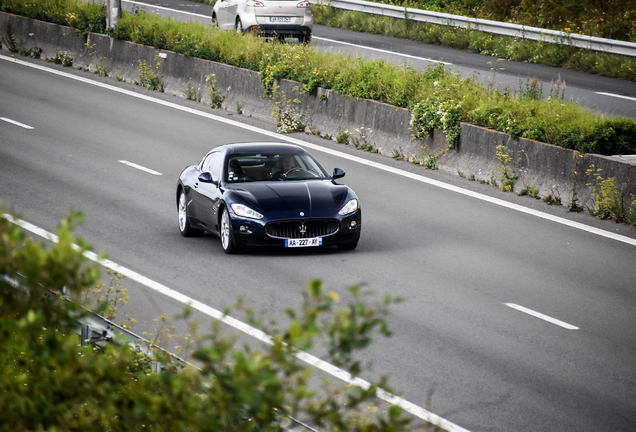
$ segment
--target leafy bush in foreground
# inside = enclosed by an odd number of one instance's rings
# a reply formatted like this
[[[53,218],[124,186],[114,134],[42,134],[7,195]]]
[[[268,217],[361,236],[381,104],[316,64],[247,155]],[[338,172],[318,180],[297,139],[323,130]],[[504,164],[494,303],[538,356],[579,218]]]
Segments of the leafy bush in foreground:
[[[158,353],[157,358],[166,368],[160,374],[150,371],[149,360],[124,343],[108,345],[101,349],[80,345],[77,336],[71,336],[74,320],[85,313],[77,305],[61,298],[59,293],[63,286],[71,297],[93,286],[99,280],[99,266],[88,263],[82,253],[90,247],[72,234],[72,229],[82,216],[74,213],[61,223],[56,234],[60,240],[48,247],[27,237],[0,209],[0,430],[13,432],[43,430],[90,431],[281,431],[283,419],[290,415],[299,416],[324,430],[341,431],[405,431],[410,422],[398,407],[392,406],[373,419],[362,418],[357,409],[374,400],[377,387],[385,384],[384,379],[366,389],[353,387],[343,393],[321,392],[320,396],[308,386],[313,370],[302,363],[295,355],[299,350],[310,350],[316,338],[326,339],[326,360],[349,371],[355,376],[362,371],[354,353],[368,345],[375,334],[389,335],[384,318],[393,299],[386,297],[374,305],[366,303],[359,288],[352,287],[350,303],[337,308],[338,294],[326,292],[319,281],[310,282],[301,311],[287,311],[290,323],[287,328],[271,331],[272,343],[261,349],[236,349],[237,338],[223,335],[217,323],[209,336],[195,337],[196,347],[192,355],[201,369],[189,368],[179,371]],[[20,280],[21,289],[12,285],[11,280]],[[257,324],[253,314],[248,314],[249,323]]]

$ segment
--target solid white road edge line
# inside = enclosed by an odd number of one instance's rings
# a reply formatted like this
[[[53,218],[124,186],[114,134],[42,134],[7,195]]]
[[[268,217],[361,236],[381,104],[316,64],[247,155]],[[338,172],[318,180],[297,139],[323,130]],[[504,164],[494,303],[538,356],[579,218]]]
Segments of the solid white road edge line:
[[[212,120],[254,132],[311,149],[320,152],[328,154],[398,175],[461,194],[493,204],[554,222],[593,234],[636,246],[636,239],[614,233],[556,216],[552,215],[511,203],[476,192],[468,190],[419,175],[388,166],[372,161],[306,142],[299,139],[263,129],[170,102],[154,98],[148,95],[120,88],[101,82],[49,68],[45,66],[30,63],[17,59],[0,55],[0,60],[5,60],[89,84],[161,105],[203,117]]]
[[[530,315],[543,320],[570,330],[577,330],[580,328],[575,326],[557,319],[519,305],[512,303],[503,303],[507,306]]]
[[[161,176],[163,174],[161,173],[156,171],[142,166],[128,161],[122,160],[118,161],[121,163],[129,166],[146,172],[155,175]]]
[[[88,259],[123,275],[127,278],[165,295],[226,324],[265,343],[271,344],[271,337],[260,330],[227,315],[211,307],[116,263],[108,259],[102,259],[95,252],[87,251],[83,255]],[[461,427],[426,410],[421,407],[383,390],[377,389],[376,396],[385,402],[399,406],[407,412],[423,420],[438,426],[449,432],[470,432]],[[348,372],[303,351],[296,354],[297,358],[312,366],[340,379],[346,383],[367,389],[371,386],[369,382],[359,378],[352,378]],[[8,214],[3,214],[4,218],[17,225],[23,229],[50,241],[58,243],[58,236],[30,223]],[[79,251],[79,246],[73,245],[75,249]]]
[[[18,122],[14,120],[2,117],[0,117],[0,120],[22,127],[26,129],[34,129],[34,128],[28,125]]]
[[[636,101],[636,98],[627,96],[620,95],[604,92],[594,92],[597,94],[602,95],[619,98],[625,99],[633,101]]]

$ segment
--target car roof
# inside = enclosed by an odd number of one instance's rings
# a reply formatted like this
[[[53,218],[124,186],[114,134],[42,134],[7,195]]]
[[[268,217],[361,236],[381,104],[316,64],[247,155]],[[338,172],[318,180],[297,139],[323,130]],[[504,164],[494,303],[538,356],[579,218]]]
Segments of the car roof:
[[[260,153],[258,152],[277,153],[299,152],[306,153],[306,150],[299,146],[285,143],[273,142],[246,142],[244,143],[236,143],[223,145],[212,150],[215,151],[223,151],[227,154]]]

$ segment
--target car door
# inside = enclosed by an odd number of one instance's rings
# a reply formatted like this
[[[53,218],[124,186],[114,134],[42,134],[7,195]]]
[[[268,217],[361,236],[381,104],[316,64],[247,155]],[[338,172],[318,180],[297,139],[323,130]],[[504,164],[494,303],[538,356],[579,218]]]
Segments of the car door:
[[[238,6],[238,0],[218,0],[219,7],[218,8],[218,20],[219,28],[226,30],[234,29],[235,22]]]
[[[221,202],[222,193],[219,187],[220,183],[223,158],[222,152],[211,152],[203,161],[201,165],[201,170],[198,181],[194,185],[195,193],[193,197],[195,204],[197,218],[210,232],[218,233],[218,209]]]

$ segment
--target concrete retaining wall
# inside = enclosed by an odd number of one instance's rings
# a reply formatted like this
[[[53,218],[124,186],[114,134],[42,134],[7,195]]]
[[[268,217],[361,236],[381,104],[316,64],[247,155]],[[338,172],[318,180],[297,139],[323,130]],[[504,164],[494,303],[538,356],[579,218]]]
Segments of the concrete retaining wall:
[[[500,177],[498,146],[504,146],[512,157],[510,167],[519,178],[515,187],[516,192],[526,186],[536,186],[541,196],[549,194],[560,196],[563,203],[568,203],[576,190],[579,205],[590,204],[590,188],[585,186],[591,179],[584,173],[592,166],[602,169],[603,178],[614,177],[618,186],[625,188],[626,196],[636,193],[636,163],[616,158],[590,154],[584,155],[552,145],[524,139],[512,140],[508,135],[469,124],[462,124],[459,144],[455,150],[446,151],[446,137],[440,131],[423,140],[413,140],[409,128],[411,111],[374,101],[342,96],[332,91],[319,88],[314,96],[301,93],[299,83],[283,80],[278,84],[288,99],[298,98],[309,129],[335,137],[346,130],[351,132],[364,127],[368,141],[383,154],[389,156],[399,154],[420,160],[424,154],[437,155],[439,170],[473,176],[478,180],[489,180]],[[9,24],[16,39],[25,47],[36,46],[43,49],[42,58],[53,58],[59,52],[67,52],[74,60],[74,67],[81,67],[94,71],[99,66],[105,67],[109,75],[131,82],[139,80],[139,60],[153,67],[160,58],[165,92],[182,97],[189,83],[200,88],[205,98],[206,75],[216,74],[218,91],[225,97],[224,108],[235,112],[240,104],[243,113],[275,121],[272,115],[274,103],[265,93],[257,72],[113,39],[105,35],[91,34],[85,45],[72,28],[47,23],[0,12],[0,35],[5,35]],[[4,54],[8,53],[3,43]]]

